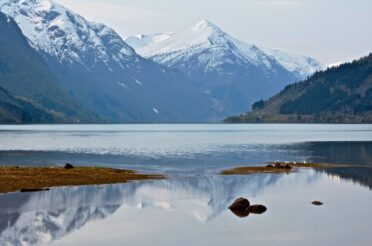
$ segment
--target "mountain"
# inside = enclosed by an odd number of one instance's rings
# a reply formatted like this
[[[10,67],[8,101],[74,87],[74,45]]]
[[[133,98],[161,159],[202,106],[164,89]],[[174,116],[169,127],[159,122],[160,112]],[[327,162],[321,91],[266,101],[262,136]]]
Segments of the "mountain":
[[[0,117],[0,122],[15,122],[19,123],[44,122],[75,122],[92,121],[97,119],[94,115],[80,108],[61,86],[59,86],[57,80],[49,70],[42,57],[30,47],[26,39],[14,21],[0,12],[0,88],[0,103],[2,106],[2,113]]]
[[[299,80],[303,80],[310,76],[318,71],[324,70],[326,67],[320,63],[315,59],[310,57],[293,54],[275,49],[262,48],[263,51],[277,61],[284,67],[289,71]]]
[[[192,80],[180,72],[141,57],[129,46],[122,39],[114,30],[102,24],[90,22],[72,11],[50,0],[0,0],[0,10],[14,19],[28,40],[29,44],[41,55],[46,62],[48,67],[56,77],[61,85],[79,104],[110,122],[186,122],[211,120],[215,114],[210,101],[199,89]]]
[[[201,91],[214,102],[214,108],[224,113],[237,113],[248,108],[257,100],[271,96],[278,92],[286,85],[302,79],[323,67],[320,63],[311,58],[287,54],[283,52],[272,50],[264,50],[255,45],[240,41],[231,36],[209,21],[203,20],[192,27],[180,33],[174,34],[159,34],[151,36],[140,35],[126,39],[127,43],[136,49],[139,54],[156,62],[181,71],[197,81]]]
[[[226,122],[238,123],[251,122],[296,122],[325,123],[372,123],[372,53],[367,56],[349,63],[343,64],[337,67],[328,68],[326,71],[318,72],[306,80],[302,82],[287,86],[284,90],[267,101],[260,100],[254,104],[251,112],[226,119]]]

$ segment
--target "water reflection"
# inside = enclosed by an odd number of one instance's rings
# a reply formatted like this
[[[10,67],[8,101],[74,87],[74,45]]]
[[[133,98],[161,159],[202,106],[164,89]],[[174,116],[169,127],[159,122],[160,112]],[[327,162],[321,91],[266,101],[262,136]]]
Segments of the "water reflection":
[[[51,242],[58,239],[71,232],[80,228],[89,221],[102,219],[113,214],[120,207],[126,205],[137,209],[153,208],[187,214],[200,222],[207,223],[220,215],[236,197],[243,193],[253,198],[268,187],[275,185],[283,176],[269,175],[253,175],[248,178],[243,176],[227,177],[213,175],[205,177],[174,179],[160,181],[142,182],[134,182],[129,184],[64,188],[58,188],[43,192],[35,193],[15,193],[0,196],[0,239],[1,245],[37,245]],[[306,182],[312,182],[317,176],[313,173],[308,173],[305,178]]]
[[[49,243],[83,227],[87,222],[103,219],[114,214],[121,206],[139,209],[157,209],[185,214],[202,223],[208,223],[223,214],[234,199],[240,196],[244,196],[254,200],[271,189],[285,189],[295,186],[301,186],[309,187],[320,179],[324,179],[328,175],[309,170],[295,174],[285,175],[271,175],[267,174],[244,176],[234,176],[224,177],[216,175],[210,175],[202,177],[186,178],[173,178],[168,180],[130,183],[129,184],[64,188],[59,188],[37,193],[14,193],[0,196],[0,239],[1,245],[39,245],[43,243]],[[342,169],[326,170],[341,179],[350,179],[355,182],[367,185],[372,176],[372,172],[367,173],[353,169],[346,168]]]

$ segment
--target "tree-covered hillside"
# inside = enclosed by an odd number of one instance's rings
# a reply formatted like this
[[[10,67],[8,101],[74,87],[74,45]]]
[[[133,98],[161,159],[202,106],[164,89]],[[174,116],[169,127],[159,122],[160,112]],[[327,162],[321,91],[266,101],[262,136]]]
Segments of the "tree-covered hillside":
[[[227,118],[225,121],[231,123],[258,122],[283,122],[346,123],[363,123],[372,122],[372,54],[358,60],[335,67],[316,73],[305,81],[293,84],[288,86],[281,92],[267,101],[262,100],[254,104],[251,112],[237,116]]]
[[[27,123],[52,123],[58,121],[63,120],[49,113],[42,109],[34,107],[31,103],[18,99],[13,96],[7,91],[4,88],[0,87],[0,123],[4,124]]]

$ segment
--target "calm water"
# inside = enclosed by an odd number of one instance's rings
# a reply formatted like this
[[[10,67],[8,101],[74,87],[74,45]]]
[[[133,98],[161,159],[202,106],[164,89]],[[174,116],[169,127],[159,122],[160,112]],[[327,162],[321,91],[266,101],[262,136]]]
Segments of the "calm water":
[[[0,195],[0,245],[203,245],[372,245],[372,131],[372,125],[122,125],[46,126],[0,126],[0,165],[63,165],[66,161],[81,165],[100,165],[134,169],[150,172],[166,172],[170,179],[159,181],[134,182],[130,184],[57,188],[45,192],[25,194],[16,193]],[[323,162],[355,164],[355,167],[329,169],[321,171],[305,170],[289,175],[272,175],[266,174],[222,177],[215,172],[228,167],[250,165],[261,165],[265,162],[274,160],[317,161]],[[240,218],[231,213],[227,208],[232,201],[241,196],[247,197],[253,203],[264,204],[268,209],[267,213]],[[314,200],[322,200],[326,205],[317,208],[309,203]]]

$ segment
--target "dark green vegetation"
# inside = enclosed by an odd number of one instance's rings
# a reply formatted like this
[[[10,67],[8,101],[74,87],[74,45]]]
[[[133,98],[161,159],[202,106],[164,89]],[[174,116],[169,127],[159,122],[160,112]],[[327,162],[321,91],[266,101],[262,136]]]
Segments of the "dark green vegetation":
[[[40,123],[63,122],[69,123],[76,122],[81,122],[96,121],[97,117],[78,106],[65,90],[58,86],[57,80],[49,70],[42,57],[35,51],[30,46],[15,22],[0,12],[0,113],[0,123]]]
[[[251,112],[237,116],[227,118],[224,122],[231,123],[273,123],[277,122],[302,123],[372,123],[372,54],[358,60],[348,63],[316,73],[305,81],[293,84],[288,86],[278,94],[267,101],[259,101],[254,104]]]

